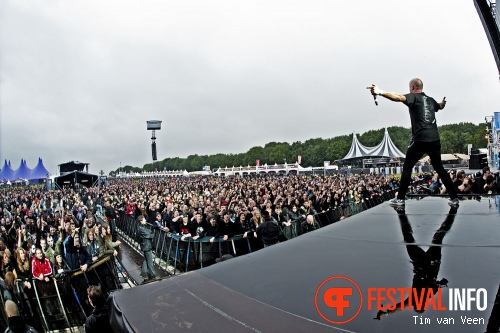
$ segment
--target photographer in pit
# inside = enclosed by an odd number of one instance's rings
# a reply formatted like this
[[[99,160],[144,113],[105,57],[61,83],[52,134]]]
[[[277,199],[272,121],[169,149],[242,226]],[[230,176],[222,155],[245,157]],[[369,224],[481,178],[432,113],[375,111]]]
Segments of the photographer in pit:
[[[494,176],[491,173],[486,176],[485,183],[481,189],[483,193],[488,194],[494,194],[498,193],[498,185],[495,180]]]
[[[493,174],[491,172],[489,167],[485,167],[484,169],[483,167],[483,172],[477,179],[479,193],[478,191],[477,193],[488,194],[494,194],[498,193],[498,185]]]
[[[462,170],[458,170],[456,174],[456,178],[452,179],[457,193],[460,194],[467,194],[471,193],[471,191],[474,185],[475,179],[474,177],[470,177]]]

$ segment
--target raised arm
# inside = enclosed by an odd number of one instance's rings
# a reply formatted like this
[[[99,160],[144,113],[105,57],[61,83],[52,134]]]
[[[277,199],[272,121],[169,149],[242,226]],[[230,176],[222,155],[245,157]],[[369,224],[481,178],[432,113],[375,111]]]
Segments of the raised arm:
[[[407,101],[405,95],[399,93],[391,92],[387,92],[380,89],[377,85],[373,84],[369,87],[366,88],[370,90],[370,91],[372,95],[377,96],[375,95],[379,95],[388,99],[392,101],[399,102],[403,102]]]

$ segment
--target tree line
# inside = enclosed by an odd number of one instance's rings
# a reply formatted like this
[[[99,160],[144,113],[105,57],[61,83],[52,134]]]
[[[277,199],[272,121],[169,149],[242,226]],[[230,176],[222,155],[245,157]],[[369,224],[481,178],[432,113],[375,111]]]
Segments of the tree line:
[[[222,167],[254,166],[259,159],[261,165],[267,164],[272,165],[286,162],[290,164],[296,163],[299,155],[301,156],[301,165],[305,167],[312,166],[323,166],[324,161],[335,161],[340,160],[348,153],[352,143],[353,134],[324,139],[320,138],[313,138],[303,142],[297,141],[292,143],[282,142],[269,142],[264,147],[258,146],[250,148],[247,152],[235,154],[191,155],[185,158],[178,157],[168,158],[152,163],[145,164],[142,168],[128,165],[120,169],[124,172],[137,172],[157,170],[175,170],[200,171],[205,166],[210,166],[212,170]],[[467,145],[472,144],[473,149],[483,148],[487,146],[486,131],[486,123],[478,124],[462,123],[438,126],[441,138],[442,153],[460,153],[467,154]],[[406,148],[411,140],[411,128],[397,126],[387,128],[390,137],[394,143],[402,152],[406,152]],[[365,146],[370,147],[376,146],[383,140],[385,128],[371,130],[358,135],[359,142]],[[119,169],[110,172],[110,176],[118,173]]]

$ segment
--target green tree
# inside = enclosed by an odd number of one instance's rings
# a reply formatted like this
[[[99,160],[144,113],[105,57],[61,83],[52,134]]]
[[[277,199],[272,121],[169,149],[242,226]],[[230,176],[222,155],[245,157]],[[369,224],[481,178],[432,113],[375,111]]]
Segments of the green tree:
[[[450,130],[443,130],[445,131],[441,131],[440,135],[441,139],[441,153],[445,154],[454,152],[454,142],[456,141],[457,137],[457,133],[454,132]]]
[[[341,140],[336,140],[331,142],[328,146],[326,152],[327,159],[331,161],[338,160],[342,159],[349,151],[351,143],[350,141],[339,139]]]
[[[289,154],[290,147],[288,143],[281,143],[276,145],[272,148],[270,148],[270,151],[268,155],[268,164],[279,164],[284,163],[284,160],[286,160]]]
[[[479,123],[477,130],[466,140],[466,144],[472,144],[472,149],[476,149],[483,148],[487,147],[486,130],[486,124],[482,123],[480,125]]]
[[[205,164],[205,163],[204,159],[200,156],[195,154],[188,157],[188,166],[189,171],[202,170],[202,168]]]
[[[265,162],[265,159],[264,148],[259,146],[255,146],[250,149],[246,154],[246,156],[243,160],[244,165],[255,165],[256,161],[256,160],[260,160],[262,166]]]
[[[378,130],[371,130],[362,134],[358,136],[358,140],[364,145],[368,147],[373,147],[379,144],[382,140],[383,139],[385,130],[384,129],[380,129]]]
[[[262,165],[266,163],[270,165],[275,163],[281,164],[285,158],[288,164],[296,163],[298,155],[302,155],[302,166],[322,166],[325,160],[331,161],[342,159],[348,152],[352,142],[352,134],[325,139],[321,138],[308,139],[304,142],[296,141],[291,144],[284,142],[269,142],[264,147],[256,146],[249,149],[246,153],[203,155],[205,156],[191,155],[186,158],[174,157],[147,164],[140,168],[125,166],[123,171],[132,172],[151,171],[154,167],[159,169],[196,171],[201,170],[203,165],[210,165],[213,171],[220,167],[225,167],[255,165],[257,159]],[[467,153],[467,144],[472,144],[474,149],[487,147],[486,132],[486,124],[459,123],[440,126],[442,153]],[[407,147],[411,141],[412,135],[411,128],[395,126],[387,129],[393,142],[402,152],[406,152]],[[381,141],[385,132],[383,128],[368,131],[357,136],[361,144],[370,147],[378,145]],[[109,173],[116,174],[118,170]]]

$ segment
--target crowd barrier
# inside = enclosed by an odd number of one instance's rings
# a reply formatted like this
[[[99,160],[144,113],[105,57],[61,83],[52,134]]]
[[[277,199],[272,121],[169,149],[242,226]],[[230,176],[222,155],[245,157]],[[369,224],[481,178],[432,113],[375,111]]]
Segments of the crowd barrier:
[[[241,235],[236,235],[230,238],[226,241],[221,237],[210,242],[211,237],[204,237],[196,239],[186,238],[183,240],[181,236],[161,230],[148,223],[145,225],[153,232],[153,256],[154,260],[163,270],[167,271],[168,266],[173,267],[174,272],[179,271],[187,271],[194,268],[200,268],[209,263],[213,262],[224,254],[231,254],[237,256],[257,250],[252,237],[245,238]],[[136,219],[126,215],[122,215],[117,220],[117,227],[122,238],[135,248],[140,251],[140,245],[139,224]]]
[[[211,237],[204,237],[196,239],[189,237],[183,238],[179,235],[164,231],[146,222],[146,227],[150,229],[153,234],[153,260],[158,266],[169,274],[174,274],[204,267],[213,263],[224,254],[230,254],[235,257],[262,249],[262,243],[253,237],[253,233],[248,233],[247,237],[236,235],[226,240],[221,237],[210,242]],[[394,191],[385,191],[380,194],[358,203],[352,202],[344,203],[335,208],[315,214],[316,219],[322,227],[336,222],[346,217],[354,215],[377,205],[394,197]],[[140,245],[139,224],[136,219],[123,213],[116,219],[116,227],[123,240],[140,252]],[[301,220],[293,221],[291,225],[282,227],[282,240],[288,240],[301,235]]]
[[[71,332],[80,332],[85,323],[87,317],[93,309],[88,302],[87,288],[91,285],[100,285],[106,298],[114,290],[122,288],[117,272],[115,258],[112,256],[108,256],[89,266],[85,272],[78,270],[64,274],[56,278],[52,276],[48,282],[35,279],[30,280],[31,288],[25,288],[23,280],[16,280],[15,292],[1,288],[0,299],[3,305],[6,299],[11,299],[16,303],[25,322],[40,332],[48,332],[65,330]],[[7,316],[3,306],[0,306],[0,329],[5,330],[8,325]]]

